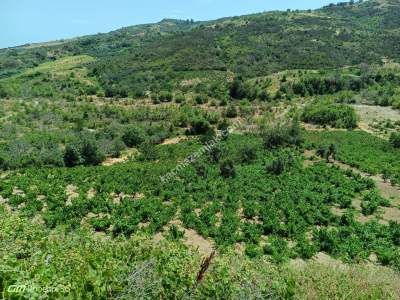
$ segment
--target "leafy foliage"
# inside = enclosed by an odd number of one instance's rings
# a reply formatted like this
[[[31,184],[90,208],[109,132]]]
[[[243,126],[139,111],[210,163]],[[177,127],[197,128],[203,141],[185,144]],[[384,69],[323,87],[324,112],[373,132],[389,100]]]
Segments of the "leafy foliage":
[[[353,129],[357,127],[358,118],[353,108],[347,105],[343,104],[338,104],[323,102],[315,102],[306,106],[302,115],[302,120],[306,122],[326,126],[330,126],[334,128],[340,128]]]

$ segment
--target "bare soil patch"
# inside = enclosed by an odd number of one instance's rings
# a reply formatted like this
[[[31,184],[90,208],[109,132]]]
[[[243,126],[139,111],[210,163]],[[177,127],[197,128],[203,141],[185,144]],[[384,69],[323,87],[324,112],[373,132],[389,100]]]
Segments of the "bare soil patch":
[[[183,243],[188,246],[197,249],[199,253],[203,256],[209,256],[215,250],[215,246],[213,242],[204,238],[193,229],[188,229],[184,228],[182,223],[179,219],[174,219],[167,225],[163,229],[166,233],[172,225],[175,225],[179,230],[184,232]],[[153,241],[157,243],[164,240],[164,235],[160,232],[153,236]]]
[[[138,150],[134,148],[126,150],[122,153],[121,157],[115,158],[107,158],[102,164],[102,166],[110,167],[116,164],[124,163],[128,161],[130,157],[138,152]]]
[[[68,185],[65,190],[65,192],[67,196],[67,200],[66,205],[68,206],[72,205],[72,201],[80,196],[78,192],[77,193],[78,189],[79,188],[73,185]]]
[[[167,139],[160,145],[171,145],[180,143],[182,141],[187,140],[187,137],[185,136],[177,136],[179,137],[169,138],[171,139]]]
[[[369,124],[375,121],[383,121],[389,119],[393,121],[400,121],[400,112],[390,107],[377,106],[373,105],[352,105],[352,106],[356,111],[360,118],[360,122],[363,123]]]

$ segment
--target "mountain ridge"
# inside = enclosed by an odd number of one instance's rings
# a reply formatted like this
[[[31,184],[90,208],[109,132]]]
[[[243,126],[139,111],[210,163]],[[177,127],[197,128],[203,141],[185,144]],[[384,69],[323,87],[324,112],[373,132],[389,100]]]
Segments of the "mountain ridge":
[[[331,5],[315,10],[291,11],[275,11],[196,22],[189,20],[163,19],[159,23],[130,26],[106,33],[81,37],[58,44],[52,44],[34,48],[17,48],[0,50],[0,78],[6,78],[20,73],[39,64],[64,57],[78,55],[90,55],[97,60],[89,65],[90,73],[98,79],[104,89],[112,90],[117,94],[143,95],[147,91],[169,90],[173,87],[177,78],[190,79],[190,73],[203,72],[229,72],[249,78],[266,75],[288,69],[328,69],[363,63],[376,64],[389,60],[399,61],[400,55],[400,3],[392,0],[379,1],[372,0],[358,3],[350,2]]]

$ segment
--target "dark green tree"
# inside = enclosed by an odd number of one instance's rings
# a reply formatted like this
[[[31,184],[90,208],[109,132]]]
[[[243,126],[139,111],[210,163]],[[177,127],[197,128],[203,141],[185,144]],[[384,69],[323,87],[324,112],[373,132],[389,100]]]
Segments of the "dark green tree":
[[[236,173],[233,161],[231,160],[226,160],[222,162],[220,166],[220,173],[222,177],[226,178],[235,177]]]

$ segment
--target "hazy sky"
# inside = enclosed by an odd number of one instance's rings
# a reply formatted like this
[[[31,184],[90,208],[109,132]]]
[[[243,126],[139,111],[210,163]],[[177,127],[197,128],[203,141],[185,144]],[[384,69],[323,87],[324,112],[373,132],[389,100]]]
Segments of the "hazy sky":
[[[147,23],[157,22],[164,18],[174,18],[185,19],[192,18],[196,20],[208,20],[223,17],[273,10],[318,8],[333,2],[339,2],[334,0],[146,0],[142,1],[136,0],[0,0],[0,48],[19,45],[32,42],[40,42],[110,31],[125,26]]]

